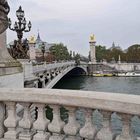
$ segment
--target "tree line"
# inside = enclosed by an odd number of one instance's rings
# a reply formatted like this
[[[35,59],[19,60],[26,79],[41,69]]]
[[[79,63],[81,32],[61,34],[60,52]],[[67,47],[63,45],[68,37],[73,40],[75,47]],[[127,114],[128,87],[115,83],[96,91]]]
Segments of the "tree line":
[[[104,46],[99,45],[97,46],[96,47],[96,56],[97,62],[99,62],[104,61],[104,60],[108,62],[115,61],[115,62],[119,61],[119,55],[121,59],[121,62],[134,63],[140,63],[140,46],[139,44],[135,44],[129,47],[128,48],[128,49],[124,51],[120,48],[116,47],[108,49]]]

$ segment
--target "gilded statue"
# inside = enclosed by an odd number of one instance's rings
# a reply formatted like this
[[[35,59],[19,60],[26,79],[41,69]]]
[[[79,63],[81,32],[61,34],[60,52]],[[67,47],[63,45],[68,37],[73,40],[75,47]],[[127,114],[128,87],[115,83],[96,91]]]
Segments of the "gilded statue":
[[[93,34],[91,35],[90,36],[90,42],[94,42],[95,40],[95,35]]]

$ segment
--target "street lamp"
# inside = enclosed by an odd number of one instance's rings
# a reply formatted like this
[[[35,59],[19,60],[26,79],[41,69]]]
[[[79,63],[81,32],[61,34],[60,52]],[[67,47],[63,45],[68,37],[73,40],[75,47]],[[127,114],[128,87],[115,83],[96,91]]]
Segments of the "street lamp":
[[[46,44],[42,43],[41,48],[41,50],[43,54],[43,61],[45,61],[44,52],[45,54],[45,45]]]
[[[15,21],[13,29],[11,26],[12,24],[10,17],[9,20],[9,29],[16,32],[17,33],[18,41],[19,52],[17,53],[25,53],[25,52],[22,47],[22,44],[23,32],[29,32],[31,29],[32,25],[30,21],[29,21],[27,25],[27,23],[25,17],[24,10],[23,12],[21,5],[18,10],[17,9],[16,14],[18,21]],[[27,28],[28,25],[28,29]]]

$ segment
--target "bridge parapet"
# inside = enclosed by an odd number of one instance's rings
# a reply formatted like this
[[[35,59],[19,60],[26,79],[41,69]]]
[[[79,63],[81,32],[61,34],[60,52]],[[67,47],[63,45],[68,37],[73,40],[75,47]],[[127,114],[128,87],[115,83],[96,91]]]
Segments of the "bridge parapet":
[[[33,73],[34,73],[46,70],[50,70],[64,67],[70,66],[75,64],[75,62],[73,61],[68,62],[56,63],[48,64],[44,63],[43,65],[39,65],[33,66]]]
[[[140,96],[135,95],[131,95],[121,94],[84,91],[65,90],[39,89],[1,89],[0,92],[0,125],[0,139],[5,140],[7,139],[12,140],[22,140],[20,139],[29,140],[84,140],[82,139],[91,140],[95,139],[104,140],[134,140],[131,130],[130,125],[132,116],[136,115],[139,116],[140,114]],[[122,128],[120,132],[115,134],[112,128],[111,117],[113,112],[116,112],[121,118],[122,124]],[[93,118],[94,113],[97,108],[103,116],[103,120],[101,121],[102,127],[98,128]],[[61,120],[60,108],[63,107],[68,110],[68,116],[67,121]],[[16,104],[18,103],[24,107],[24,111],[23,116],[16,116]],[[78,116],[76,114],[79,109],[83,111],[84,117],[84,123],[80,124],[78,120]],[[37,110],[35,121],[31,118],[30,107],[31,105],[38,109]],[[53,116],[51,121],[45,116],[48,112],[48,108],[46,111],[46,106],[50,106],[53,111]],[[7,112],[7,116],[5,116],[5,112]],[[3,123],[6,128],[3,127]],[[115,139],[114,134],[116,137]]]
[[[45,87],[45,84],[48,82],[60,73],[69,67],[75,66],[75,62],[73,61],[67,61],[69,62],[56,63],[48,64],[44,63],[40,65],[31,65],[33,64],[29,62],[23,63],[24,72],[25,88],[26,86],[29,87],[40,87],[36,84],[40,82],[41,82],[41,87]]]

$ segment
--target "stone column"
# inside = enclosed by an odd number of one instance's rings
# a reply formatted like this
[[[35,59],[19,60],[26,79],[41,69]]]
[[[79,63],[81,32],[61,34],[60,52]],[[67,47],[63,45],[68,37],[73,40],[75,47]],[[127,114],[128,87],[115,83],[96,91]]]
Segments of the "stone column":
[[[6,47],[7,45],[6,46],[7,42],[6,31],[1,34],[0,35],[0,67],[10,66],[8,67],[17,66],[21,66],[21,64],[17,61],[12,58],[9,53]]]
[[[22,66],[18,61],[13,59],[8,52],[7,48],[6,47],[6,32],[2,32],[4,33],[0,34],[0,87],[18,87],[22,88],[24,84],[23,83],[23,73]],[[13,82],[14,81],[16,82]]]
[[[96,44],[95,37],[96,36],[92,35],[90,37],[90,43],[89,41],[90,45],[90,55],[91,63],[95,64],[96,62],[96,51],[95,46]]]
[[[30,59],[31,61],[35,61],[36,59],[35,44],[35,42],[30,42],[29,45],[29,49]]]

